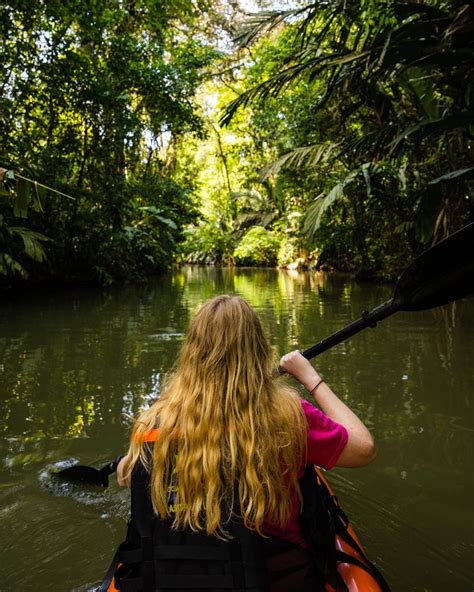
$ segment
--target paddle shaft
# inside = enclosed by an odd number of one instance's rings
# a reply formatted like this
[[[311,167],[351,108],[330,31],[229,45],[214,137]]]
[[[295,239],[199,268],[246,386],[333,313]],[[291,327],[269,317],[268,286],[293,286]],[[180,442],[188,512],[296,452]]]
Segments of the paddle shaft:
[[[371,312],[364,311],[361,317],[335,333],[327,337],[316,344],[301,352],[304,357],[309,360],[333,347],[352,336],[369,327],[374,328],[379,321],[384,319],[401,309],[401,302],[392,299],[374,308]]]

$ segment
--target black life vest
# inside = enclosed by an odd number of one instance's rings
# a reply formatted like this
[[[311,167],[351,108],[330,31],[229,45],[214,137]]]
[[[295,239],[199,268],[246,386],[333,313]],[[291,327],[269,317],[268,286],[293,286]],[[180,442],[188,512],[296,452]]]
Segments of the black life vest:
[[[389,592],[389,588],[383,577],[369,560],[349,531],[349,521],[324,481],[313,466],[308,467],[300,481],[303,497],[302,530],[309,549],[304,549],[290,542],[278,539],[262,537],[244,527],[237,513],[226,528],[232,538],[224,540],[198,532],[171,529],[171,520],[163,521],[155,514],[151,502],[149,473],[138,462],[133,471],[131,486],[131,518],[128,527],[126,540],[119,546],[103,583],[97,592],[116,590],[123,592],[225,592],[231,590],[238,592],[322,592],[329,589],[345,592],[349,589],[338,570],[338,563],[352,564],[370,574],[381,592]],[[351,550],[350,554],[336,549],[336,536],[343,540]],[[109,587],[112,581],[115,587]]]
[[[312,592],[316,590],[309,552],[290,542],[272,538],[262,537],[244,527],[240,516],[236,514],[225,527],[231,538],[224,540],[188,529],[176,530],[171,527],[171,520],[161,520],[153,511],[150,493],[150,476],[141,464],[137,463],[132,474],[131,487],[131,515],[126,538],[117,551],[104,581],[98,592],[107,592],[113,579],[115,589],[124,592],[182,592],[192,590],[196,592],[222,592],[226,591],[249,592]]]

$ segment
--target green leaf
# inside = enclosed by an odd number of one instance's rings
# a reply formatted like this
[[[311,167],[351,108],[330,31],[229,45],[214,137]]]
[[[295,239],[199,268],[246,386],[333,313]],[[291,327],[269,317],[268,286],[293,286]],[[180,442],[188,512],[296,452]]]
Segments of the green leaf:
[[[46,198],[46,190],[38,185],[36,181],[33,183],[34,197],[32,205],[35,212],[44,213],[44,206]]]
[[[21,178],[16,178],[16,198],[13,205],[13,211],[15,216],[18,217],[26,218],[29,204],[31,197],[31,191],[30,184]]]
[[[161,215],[162,210],[154,206],[144,206],[140,208],[140,209],[145,211],[152,215],[153,218],[164,224],[173,230],[177,230],[177,225],[172,219],[165,217]]]
[[[178,228],[176,223],[172,220],[168,218],[157,215],[154,217],[156,218],[164,224],[171,228],[175,230]]]
[[[51,239],[40,233],[24,227],[18,227],[12,226],[7,229],[11,236],[16,235],[22,239],[24,246],[25,254],[32,259],[38,262],[44,262],[47,258],[46,253],[43,247],[42,242],[50,241]]]
[[[367,195],[371,195],[372,191],[371,182],[370,171],[371,163],[365,163],[362,167],[362,171],[367,190]]]
[[[364,171],[364,167],[368,168],[369,163],[365,163],[362,167],[352,171],[340,182],[333,187],[324,198],[322,193],[316,198],[314,203],[310,207],[307,212],[303,230],[312,238],[314,238],[314,236],[321,223],[322,217],[324,213],[333,203],[345,196],[345,188],[353,182],[362,171]]]
[[[20,275],[24,279],[28,279],[28,273],[24,267],[20,263],[14,259],[8,254],[5,253],[0,255],[3,259],[0,263],[0,271],[5,275]]]
[[[468,176],[474,171],[474,166],[471,167],[460,169],[447,173],[428,182],[428,185],[435,185],[441,182],[451,181],[451,180]]]
[[[7,170],[5,174],[4,175],[4,179],[6,180],[15,181],[15,175],[13,170]]]
[[[162,209],[158,208],[155,206],[143,206],[139,208],[139,209],[147,212],[154,215],[159,214],[160,214],[164,211]]]

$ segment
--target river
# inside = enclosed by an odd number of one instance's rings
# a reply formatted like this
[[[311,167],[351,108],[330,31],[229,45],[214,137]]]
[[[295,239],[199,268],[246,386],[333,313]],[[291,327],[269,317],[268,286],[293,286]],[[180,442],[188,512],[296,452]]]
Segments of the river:
[[[126,449],[131,417],[159,394],[163,378],[173,366],[189,319],[204,300],[219,293],[238,293],[256,308],[272,343],[280,354],[311,345],[392,296],[390,286],[356,283],[346,276],[309,272],[295,272],[266,269],[226,269],[186,267],[144,285],[115,288],[105,291],[87,288],[35,289],[13,296],[3,296],[0,305],[0,584],[1,592],[87,591],[99,582],[125,532],[129,500],[128,491],[118,488],[114,478],[105,492],[79,485],[57,484],[50,470],[74,462],[101,466]],[[430,311],[398,314],[325,353],[313,362],[332,388],[362,417],[374,434],[379,449],[376,461],[364,469],[334,469],[328,477],[370,557],[384,573],[394,592],[471,592],[474,588],[474,299],[468,299]]]

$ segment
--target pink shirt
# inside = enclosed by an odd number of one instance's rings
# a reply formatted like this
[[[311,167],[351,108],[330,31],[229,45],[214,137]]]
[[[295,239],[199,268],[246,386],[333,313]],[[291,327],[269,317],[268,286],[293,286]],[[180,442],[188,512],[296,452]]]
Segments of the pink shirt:
[[[307,465],[314,464],[326,469],[331,469],[336,463],[348,440],[348,434],[345,427],[333,421],[322,412],[303,399],[301,403],[308,423],[307,438]],[[296,493],[293,497],[293,504],[289,520],[284,528],[265,524],[263,530],[265,534],[290,541],[299,544],[304,544],[299,518],[300,514],[300,503]],[[301,466],[298,477],[302,476],[305,466]]]

